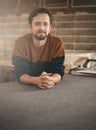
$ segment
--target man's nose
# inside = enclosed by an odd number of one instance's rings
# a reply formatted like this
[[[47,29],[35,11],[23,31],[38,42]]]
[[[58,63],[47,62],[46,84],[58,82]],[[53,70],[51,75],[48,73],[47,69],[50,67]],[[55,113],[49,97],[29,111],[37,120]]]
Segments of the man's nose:
[[[43,23],[42,25],[41,23],[40,28],[41,29],[43,30],[45,28]]]

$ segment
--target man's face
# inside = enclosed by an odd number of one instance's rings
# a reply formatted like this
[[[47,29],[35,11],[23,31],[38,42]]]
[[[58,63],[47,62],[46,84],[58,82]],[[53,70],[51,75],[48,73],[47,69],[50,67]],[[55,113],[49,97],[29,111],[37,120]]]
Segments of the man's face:
[[[42,40],[46,39],[46,38],[48,35],[51,29],[50,20],[49,16],[47,16],[49,15],[45,13],[41,13],[39,14],[33,18],[32,22],[30,26],[30,28],[34,38],[36,38],[38,40]]]

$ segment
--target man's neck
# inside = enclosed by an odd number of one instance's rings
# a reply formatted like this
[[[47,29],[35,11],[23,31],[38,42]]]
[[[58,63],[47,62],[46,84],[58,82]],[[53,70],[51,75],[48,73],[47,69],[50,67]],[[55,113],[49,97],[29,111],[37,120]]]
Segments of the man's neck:
[[[39,47],[43,46],[46,42],[47,38],[43,40],[38,40],[33,37],[33,43],[38,47]]]

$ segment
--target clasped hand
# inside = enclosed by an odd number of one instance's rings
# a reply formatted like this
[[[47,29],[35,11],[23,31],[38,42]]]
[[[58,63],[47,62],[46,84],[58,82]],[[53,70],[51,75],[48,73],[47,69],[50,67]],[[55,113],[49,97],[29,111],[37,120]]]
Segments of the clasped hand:
[[[52,74],[50,73],[42,72],[39,78],[39,85],[38,83],[39,88],[45,89],[46,88],[52,88],[55,84],[53,80]]]

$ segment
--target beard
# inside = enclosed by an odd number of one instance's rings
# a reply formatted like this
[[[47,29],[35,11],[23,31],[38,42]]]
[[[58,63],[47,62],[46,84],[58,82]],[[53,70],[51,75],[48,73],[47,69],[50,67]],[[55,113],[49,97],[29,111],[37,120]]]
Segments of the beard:
[[[45,40],[47,38],[47,34],[46,36],[38,36],[33,34],[34,37],[38,40]]]
[[[40,40],[38,41],[45,40],[46,39],[48,35],[44,32],[43,31],[39,31],[35,34],[32,33],[32,35],[36,38],[34,39]],[[40,35],[40,33],[44,33],[46,35]]]

